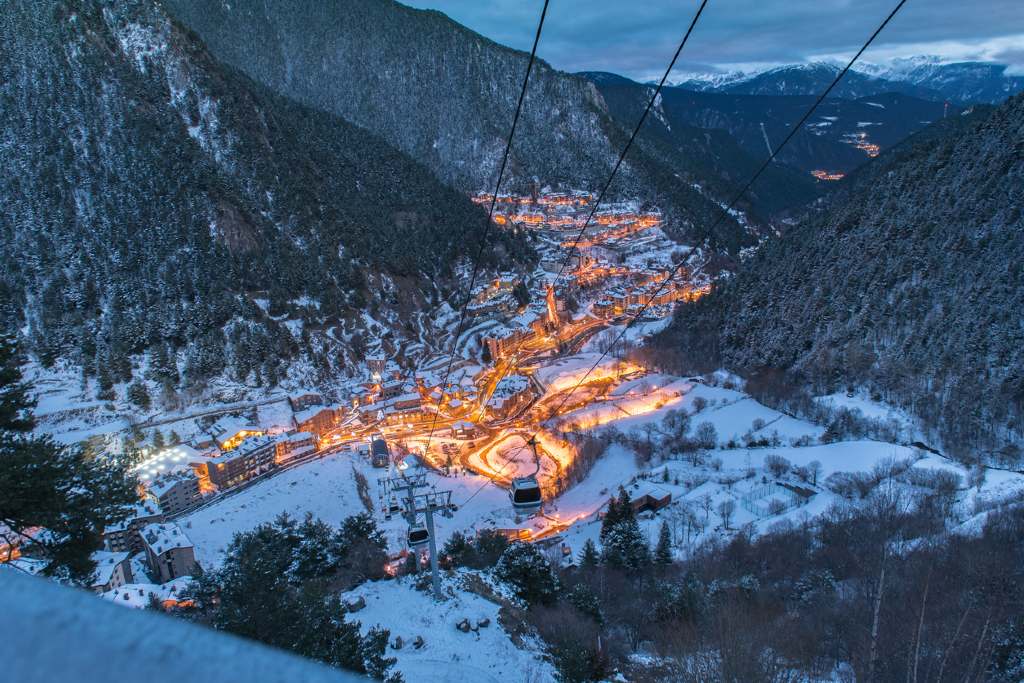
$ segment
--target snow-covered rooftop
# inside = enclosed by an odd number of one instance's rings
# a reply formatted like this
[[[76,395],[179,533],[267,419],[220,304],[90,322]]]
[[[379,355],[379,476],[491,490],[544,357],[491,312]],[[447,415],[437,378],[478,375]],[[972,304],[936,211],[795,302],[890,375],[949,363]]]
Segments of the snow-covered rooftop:
[[[144,542],[155,554],[159,555],[170,550],[181,548],[190,548],[193,544],[181,529],[176,524],[170,523],[149,524],[142,529],[141,535]]]

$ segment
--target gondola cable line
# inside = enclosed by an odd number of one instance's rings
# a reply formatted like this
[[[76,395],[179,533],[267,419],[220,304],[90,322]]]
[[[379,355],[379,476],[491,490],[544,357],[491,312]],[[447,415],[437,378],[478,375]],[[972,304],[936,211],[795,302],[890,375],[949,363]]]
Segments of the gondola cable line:
[[[782,150],[791,140],[822,102],[841,80],[905,4],[908,0],[900,0],[894,8],[879,25],[862,46],[815,101],[785,137],[731,201],[724,206],[709,230],[710,233],[733,209],[735,205]],[[662,281],[647,302],[638,309],[609,346],[609,349],[613,348],[642,316],[668,283],[672,281],[686,261],[682,261],[673,266],[668,277]],[[557,414],[575,391],[600,364],[609,351],[605,350],[601,353],[596,361],[566,394],[553,412]],[[494,477],[499,476],[508,462],[504,466],[478,488],[462,505],[468,504]]]
[[[468,308],[479,272],[481,261],[493,220],[493,216],[497,198],[508,162],[512,143],[524,102],[532,69],[535,61],[537,49],[550,0],[544,0],[522,86],[519,96],[495,186],[495,190],[491,200],[487,218],[473,265],[465,300],[462,306],[443,380],[440,386],[440,396],[423,453],[427,456],[440,411],[440,404],[444,397],[460,337],[463,332]]]
[[[582,227],[575,237],[571,247],[567,251],[566,257],[562,262],[558,272],[554,279],[556,285],[564,271],[573,251],[590,223],[616,175],[625,157],[643,126],[650,111],[656,102],[664,85],[695,28],[709,0],[702,0],[657,86],[651,96],[639,120],[617,160],[609,176],[591,209]],[[514,455],[507,458],[503,465],[489,481],[498,476],[508,465]],[[471,501],[488,482],[484,482],[470,497],[466,502]],[[492,199],[492,211],[497,194]],[[535,447],[535,433],[533,442]],[[523,449],[519,448],[517,453]]]

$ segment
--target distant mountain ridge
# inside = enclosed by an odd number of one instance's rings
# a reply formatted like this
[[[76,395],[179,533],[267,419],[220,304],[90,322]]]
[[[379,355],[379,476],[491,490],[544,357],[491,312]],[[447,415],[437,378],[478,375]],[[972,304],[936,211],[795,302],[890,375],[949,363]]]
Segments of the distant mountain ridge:
[[[868,161],[877,151],[887,149],[940,118],[958,113],[959,108],[898,93],[891,92],[857,98],[829,97],[818,109],[805,126],[778,156],[779,161],[805,173],[807,177],[779,176],[780,183],[759,180],[757,191],[769,197],[803,197],[806,201],[813,194],[800,186],[811,182],[809,174],[814,170],[848,172]],[[814,101],[814,95],[754,95],[690,90],[680,87],[669,87],[662,90],[659,120],[679,134],[684,130],[723,131],[732,139],[716,139],[715,146],[717,154],[727,154],[730,145],[737,146],[743,155],[759,163],[781,142]],[[587,72],[614,112],[623,98],[642,99],[652,88],[613,74]],[[693,136],[688,136],[686,147],[680,147],[680,155],[694,148]],[[730,165],[736,169],[746,166],[744,159],[733,158]]]
[[[910,59],[896,60],[887,66],[861,62],[855,65],[832,93],[838,97],[857,98],[893,92],[929,100],[949,100],[960,104],[1000,102],[1024,89],[1024,76],[1007,75],[1007,65],[984,62],[943,62],[933,56]],[[753,73],[738,73],[693,75],[673,84],[678,87],[701,92],[717,92],[754,95],[816,95],[823,91],[842,67],[834,62],[811,62],[803,64],[784,65]]]

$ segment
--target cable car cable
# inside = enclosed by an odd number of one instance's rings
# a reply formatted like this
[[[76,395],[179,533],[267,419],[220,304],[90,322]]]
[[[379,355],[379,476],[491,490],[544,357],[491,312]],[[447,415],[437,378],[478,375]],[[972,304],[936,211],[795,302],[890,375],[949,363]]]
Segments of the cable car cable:
[[[479,271],[480,263],[491,227],[496,202],[507,164],[513,138],[520,116],[535,58],[538,45],[550,0],[544,0],[530,55],[507,141],[484,229],[474,261],[465,301],[462,306],[445,373],[440,390],[440,395],[424,451],[424,457],[428,454],[430,445],[440,411],[440,404],[444,396],[460,337],[463,331],[468,307]]]
[[[729,204],[724,207],[711,227],[712,231],[727,216],[737,202],[752,185],[771,162],[800,129],[821,103],[836,86],[904,5],[908,0],[901,0],[875,30],[863,45],[816,100],[780,144],[776,148]],[[663,281],[644,305],[639,309],[609,346],[610,351],[638,320],[660,293],[666,284],[671,281],[685,262],[680,262],[673,267],[668,278]],[[565,404],[573,393],[600,364],[609,351],[606,349],[577,383],[566,394],[553,412],[557,413]],[[471,501],[488,482],[484,482],[466,501],[463,505]],[[488,480],[500,475],[509,461]],[[539,431],[534,432],[534,439]]]

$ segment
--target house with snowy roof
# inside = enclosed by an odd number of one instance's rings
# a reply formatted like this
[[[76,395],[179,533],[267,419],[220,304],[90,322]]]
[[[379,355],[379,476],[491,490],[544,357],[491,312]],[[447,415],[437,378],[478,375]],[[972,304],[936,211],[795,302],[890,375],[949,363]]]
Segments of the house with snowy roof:
[[[133,577],[130,560],[130,555],[126,552],[95,551],[90,558],[96,563],[95,573],[90,586],[96,593],[103,593],[120,587],[133,582]]]
[[[179,577],[193,575],[198,567],[195,558],[193,545],[180,527],[172,522],[147,525],[141,532],[148,564],[154,576],[162,584]]]
[[[264,434],[262,429],[243,418],[229,415],[221,417],[211,425],[210,432],[219,448],[223,450],[229,450],[235,448],[247,438]]]

